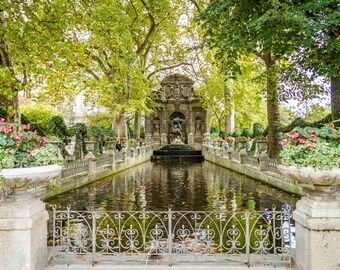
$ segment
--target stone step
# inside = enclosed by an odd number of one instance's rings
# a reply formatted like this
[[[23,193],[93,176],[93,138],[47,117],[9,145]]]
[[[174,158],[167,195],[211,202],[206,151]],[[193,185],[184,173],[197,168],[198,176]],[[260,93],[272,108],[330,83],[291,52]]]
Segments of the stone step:
[[[204,156],[202,155],[153,155],[151,158],[152,161],[161,160],[181,160],[181,159],[185,160],[198,161],[202,161],[204,160]]]
[[[180,155],[187,156],[198,155],[202,155],[202,151],[198,150],[155,150],[154,152],[153,150],[153,155]]]
[[[171,145],[166,145],[161,148],[158,150],[154,150],[153,153],[151,160],[161,160],[178,159],[182,159],[182,158],[201,161],[204,160],[204,157],[201,150],[196,150],[189,146],[190,145],[180,144],[169,144]]]

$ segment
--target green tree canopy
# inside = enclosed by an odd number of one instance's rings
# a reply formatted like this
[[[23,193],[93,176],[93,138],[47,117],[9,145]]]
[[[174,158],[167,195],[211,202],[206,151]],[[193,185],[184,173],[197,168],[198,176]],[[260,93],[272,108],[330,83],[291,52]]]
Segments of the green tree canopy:
[[[277,135],[276,126],[279,121],[279,92],[280,70],[281,66],[278,64],[283,60],[291,60],[288,56],[293,54],[297,48],[310,35],[311,28],[304,29],[308,21],[300,15],[301,10],[295,9],[301,2],[287,1],[245,1],[228,0],[222,1],[216,0],[212,0],[199,16],[201,25],[205,32],[205,43],[211,48],[216,48],[216,56],[220,61],[227,75],[232,76],[241,72],[238,60],[243,57],[252,54],[257,55],[264,63],[266,67],[265,77],[267,81],[266,87],[267,109],[269,141],[269,156],[277,156],[278,152]],[[306,87],[294,92],[290,90],[290,94],[298,93],[300,96],[303,89],[309,89]]]

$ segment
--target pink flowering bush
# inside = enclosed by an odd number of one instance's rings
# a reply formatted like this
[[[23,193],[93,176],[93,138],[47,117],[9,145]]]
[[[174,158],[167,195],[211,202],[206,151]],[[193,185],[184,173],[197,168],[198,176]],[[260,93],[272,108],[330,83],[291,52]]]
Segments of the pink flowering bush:
[[[36,131],[30,131],[30,124],[22,125],[14,123],[6,123],[4,119],[0,119],[0,168],[6,168],[29,167],[46,165],[58,163],[58,156],[56,151],[51,145],[47,144],[46,138],[38,135]]]
[[[316,128],[307,127],[305,128],[296,128],[290,132],[286,133],[283,138],[279,143],[282,147],[280,154],[281,161],[285,165],[294,165],[300,168],[303,167],[311,166],[316,169],[327,170],[333,167],[340,167],[340,131],[330,127],[324,127],[320,129]]]

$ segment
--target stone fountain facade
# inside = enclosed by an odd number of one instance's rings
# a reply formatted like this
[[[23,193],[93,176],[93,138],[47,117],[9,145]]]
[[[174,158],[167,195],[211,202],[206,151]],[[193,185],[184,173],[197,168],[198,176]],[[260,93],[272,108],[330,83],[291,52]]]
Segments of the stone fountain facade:
[[[209,137],[209,131],[207,123],[207,111],[202,106],[199,99],[195,94],[193,86],[195,82],[185,76],[177,74],[167,76],[161,83],[161,87],[157,92],[157,96],[154,100],[159,106],[155,113],[146,118],[145,123],[145,138],[147,142],[151,142],[155,145],[164,145],[181,142],[189,145],[201,144],[203,140]],[[172,125],[175,118],[184,120],[181,124],[182,131],[180,133],[175,131]]]

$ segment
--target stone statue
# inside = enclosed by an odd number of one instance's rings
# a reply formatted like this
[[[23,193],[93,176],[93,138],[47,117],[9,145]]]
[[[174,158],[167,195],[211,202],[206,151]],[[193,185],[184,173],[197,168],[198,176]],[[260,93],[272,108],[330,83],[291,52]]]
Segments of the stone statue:
[[[154,134],[159,134],[159,120],[154,120],[153,131]]]
[[[201,121],[200,120],[196,120],[195,127],[195,133],[197,134],[201,134]]]
[[[164,89],[162,87],[160,90],[160,98],[162,102],[166,102],[167,98],[166,100],[166,94]]]
[[[174,97],[175,99],[179,99],[180,97],[180,90],[178,86],[174,89]]]
[[[172,124],[171,133],[175,134],[177,133],[181,135],[182,135],[182,124],[184,120],[179,117],[177,117],[172,120]]]

